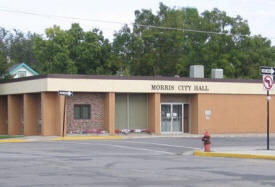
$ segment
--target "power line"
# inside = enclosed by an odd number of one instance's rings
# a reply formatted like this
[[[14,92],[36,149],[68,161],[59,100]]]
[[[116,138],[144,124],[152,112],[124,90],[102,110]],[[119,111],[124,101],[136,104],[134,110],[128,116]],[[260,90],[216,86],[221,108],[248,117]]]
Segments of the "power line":
[[[158,26],[148,25],[136,24],[134,25],[139,26],[151,28],[163,29],[168,30],[174,30],[186,32],[193,32],[200,33],[211,34],[224,35],[235,36],[234,34],[226,33],[219,32],[207,31],[198,30],[190,29],[179,28],[169,27]],[[240,36],[248,36],[246,35],[237,35]]]
[[[0,8],[0,11],[5,12],[16,13],[30,15],[44,17],[52,18],[50,17],[57,18],[67,19],[74,20],[80,20],[94,22],[106,23],[119,24],[127,24],[127,23],[111,21],[102,20],[96,19],[82,18],[66,16],[53,15],[49,14],[43,14],[26,11],[18,10],[9,10],[2,8]]]
[[[32,12],[20,10],[1,8],[0,6],[0,11],[5,12],[20,14],[30,15],[35,16],[51,18],[57,18],[73,20],[77,20],[93,22],[105,23],[110,24],[114,24],[127,25],[129,24],[124,22],[112,21],[96,19],[84,18],[67,16],[63,16],[48,14],[43,14]],[[149,25],[140,24],[134,23],[130,23],[130,25],[141,27],[153,28],[165,30],[172,30],[186,32],[193,32],[197,33],[214,34],[221,35],[236,36],[249,37],[248,35],[244,35],[238,34],[239,35],[234,34],[221,32],[207,31],[191,29],[180,28],[172,27],[159,26]],[[271,37],[270,40],[274,40],[275,38]]]
[[[30,12],[19,10],[9,10],[2,8],[0,8],[0,11],[4,12],[17,13],[23,14],[36,16],[45,17],[52,18],[50,17],[57,18],[67,19],[74,20],[78,20],[103,23],[119,24],[124,25],[128,24],[129,23],[122,22],[110,21],[95,19],[85,18],[75,17],[63,16],[47,14],[42,14],[38,13]],[[138,24],[134,23],[130,23],[131,25],[135,25],[141,27],[154,28],[166,30],[173,30],[189,32],[193,32],[210,34],[227,35],[232,35],[227,33],[222,33],[209,31],[205,31],[189,29],[178,28],[170,27],[157,26],[149,25]],[[246,36],[245,34],[244,36]]]

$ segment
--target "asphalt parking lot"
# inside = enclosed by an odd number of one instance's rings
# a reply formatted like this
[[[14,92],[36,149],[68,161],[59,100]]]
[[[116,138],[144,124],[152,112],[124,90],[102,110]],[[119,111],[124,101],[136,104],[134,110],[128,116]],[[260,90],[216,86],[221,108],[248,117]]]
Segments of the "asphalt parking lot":
[[[275,186],[275,161],[269,160],[225,158],[220,158],[194,157],[192,154],[193,150],[202,148],[202,143],[199,138],[165,138],[145,138],[113,140],[86,140],[64,141],[46,141],[19,143],[0,143],[0,186],[18,186],[22,187],[39,186],[95,186],[99,187],[114,186],[152,187],[161,186],[234,186]],[[229,137],[225,138],[212,138],[212,147],[227,146],[235,146],[244,147],[256,145],[265,148],[265,138],[261,137],[232,138]],[[271,138],[271,147],[273,149],[272,142],[275,142],[275,138]]]

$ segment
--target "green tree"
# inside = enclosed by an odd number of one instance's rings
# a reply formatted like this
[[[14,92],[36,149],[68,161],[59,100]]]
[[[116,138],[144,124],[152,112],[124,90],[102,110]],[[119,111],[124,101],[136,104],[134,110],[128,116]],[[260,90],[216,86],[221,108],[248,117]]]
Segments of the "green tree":
[[[37,65],[37,62],[34,56],[33,45],[34,40],[37,34],[29,32],[26,34],[23,33],[23,32],[16,30],[13,31],[14,34],[11,34],[8,39],[9,41],[9,49],[8,56],[14,61],[18,63],[24,62],[25,63],[33,67]]]
[[[57,26],[52,27],[54,28],[50,28],[46,30],[46,35],[48,39],[49,40],[44,40],[41,36],[37,36],[34,42],[34,48],[36,57],[39,62],[39,67],[38,71],[41,73],[77,73],[77,68],[74,61],[71,60],[69,56],[70,54],[69,46],[66,43],[67,38],[66,37],[66,32],[62,30]]]
[[[183,76],[188,76],[189,72],[189,66],[195,64],[201,64],[205,66],[206,76],[210,76],[211,68],[223,68],[225,77],[232,78],[259,78],[258,72],[259,66],[264,65],[274,66],[275,62],[274,51],[269,40],[260,36],[250,36],[250,31],[247,21],[239,16],[233,17],[228,16],[225,12],[217,9],[210,11],[205,11],[201,14],[194,8],[170,8],[161,3],[157,14],[153,14],[151,10],[147,10],[135,11],[135,22],[132,32],[129,27],[125,26],[118,32],[114,36],[113,48],[115,57],[115,60],[121,69],[128,70],[130,75],[158,75],[173,76],[177,74]],[[210,31],[208,32],[194,32],[196,31]]]
[[[36,69],[35,67],[37,66],[37,62],[34,56],[33,48],[33,44],[34,38],[36,35],[35,33],[33,34],[29,32],[25,34],[20,31],[16,30],[11,31],[7,30],[4,28],[0,27],[0,62],[0,77],[3,78],[7,78],[5,79],[12,78],[7,74],[8,72],[7,71],[8,67],[13,65],[14,64],[22,63],[23,62],[29,65],[33,68]],[[9,65],[7,62],[7,58],[9,58]],[[4,77],[2,76],[5,75]]]
[[[84,32],[82,28],[77,24],[73,24],[69,30],[63,30],[59,27],[55,26],[46,30],[46,35],[47,39],[37,36],[34,43],[35,55],[39,63],[39,72],[48,73],[68,73],[72,74],[74,73],[83,74],[111,74],[115,72],[114,67],[112,63],[111,45],[108,40],[104,39],[102,32],[96,29],[92,31]]]
[[[4,79],[8,77],[7,75],[8,71],[7,73],[8,65],[6,61],[6,59],[0,52],[0,79]]]
[[[151,10],[134,11],[136,17],[134,27],[132,32],[128,29],[124,28],[115,35],[113,46],[122,50],[117,52],[120,58],[127,60],[129,65],[126,66],[130,69],[130,74],[135,75],[162,75],[169,76],[179,74],[184,74],[183,70],[188,62],[188,58],[193,54],[197,57],[195,48],[192,43],[201,42],[196,34],[189,33],[185,33],[179,30],[162,29],[165,28],[178,28],[180,29],[192,27],[196,27],[200,23],[198,11],[192,8],[186,8],[178,10],[176,9],[171,9],[163,4],[160,4],[160,9],[157,15],[154,15]],[[196,45],[199,50],[201,50],[199,45]],[[193,64],[195,63],[192,57]],[[157,29],[153,26],[159,27]],[[185,62],[183,63],[183,58]]]
[[[10,32],[4,28],[0,27],[0,54],[3,56],[7,56],[8,54],[8,42],[9,44],[8,38],[10,34]]]
[[[31,66],[35,66],[37,63],[36,58],[35,60],[33,49],[33,45],[34,39],[37,34],[29,32],[26,34],[18,30],[14,29],[12,32],[0,27],[0,52],[1,52],[3,56],[7,57],[8,56],[11,60],[12,63],[19,63],[23,62]]]

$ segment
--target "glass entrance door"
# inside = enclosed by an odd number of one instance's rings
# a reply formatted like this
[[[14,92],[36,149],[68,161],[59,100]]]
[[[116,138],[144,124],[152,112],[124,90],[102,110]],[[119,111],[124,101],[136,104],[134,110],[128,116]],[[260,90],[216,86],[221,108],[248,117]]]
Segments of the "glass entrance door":
[[[182,132],[183,122],[183,104],[162,104],[161,107],[161,132],[164,133],[171,133]]]
[[[182,116],[183,112],[182,111],[183,109],[182,104],[173,104],[172,107],[172,124],[171,122],[172,127],[172,131],[175,132],[182,132]]]
[[[169,104],[162,104],[161,107],[161,131],[164,132],[171,132],[171,105]]]

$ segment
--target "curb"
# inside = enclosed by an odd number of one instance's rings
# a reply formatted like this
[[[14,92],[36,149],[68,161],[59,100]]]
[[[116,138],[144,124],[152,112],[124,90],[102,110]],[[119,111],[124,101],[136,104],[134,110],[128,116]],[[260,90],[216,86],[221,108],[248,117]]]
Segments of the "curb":
[[[66,140],[80,140],[95,139],[123,139],[123,137],[121,136],[106,136],[90,137],[79,137],[75,136],[77,137],[61,137],[49,139],[47,139],[51,141]]]
[[[0,143],[10,143],[27,142],[34,142],[51,141],[60,141],[64,140],[62,141],[69,140],[81,140],[98,139],[123,139],[123,136],[107,136],[91,137],[79,137],[75,136],[77,137],[61,137],[46,139],[29,139],[31,140],[25,139],[4,139],[0,140]]]
[[[275,156],[269,155],[263,155],[251,154],[247,154],[231,153],[227,153],[211,152],[206,152],[198,151],[194,151],[193,154],[194,156],[209,157],[223,157],[236,158],[240,158],[257,159],[264,159],[275,160]]]
[[[8,143],[21,142],[31,142],[29,140],[17,139],[2,139],[4,140],[0,140],[0,143]]]

